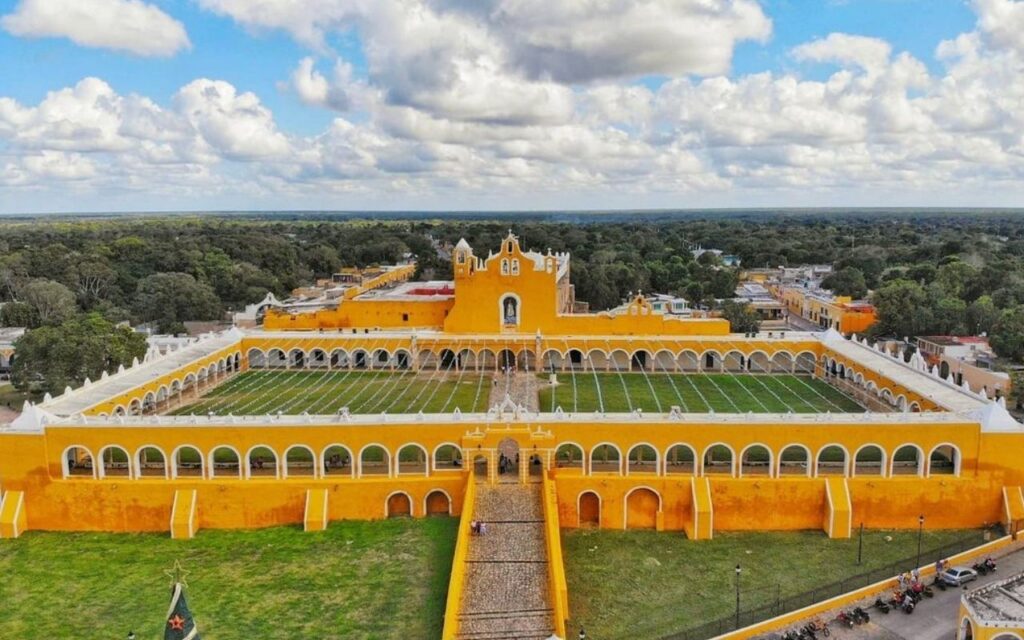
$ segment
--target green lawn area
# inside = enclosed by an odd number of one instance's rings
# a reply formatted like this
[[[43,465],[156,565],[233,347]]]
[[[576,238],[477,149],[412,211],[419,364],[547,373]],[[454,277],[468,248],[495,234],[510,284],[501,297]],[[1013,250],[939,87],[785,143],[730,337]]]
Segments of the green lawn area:
[[[131,629],[141,638],[162,638],[169,598],[169,579],[165,573],[179,559],[188,573],[186,595],[204,640],[251,638],[395,638],[439,638],[458,520],[450,517],[369,522],[349,521],[332,523],[324,533],[306,533],[295,527],[242,531],[200,531],[192,541],[176,541],[159,534],[79,534],[28,532],[21,539],[0,543],[0,638],[39,640],[54,638],[124,638]]]
[[[31,399],[34,401],[41,399],[41,398],[17,390],[9,383],[0,383],[0,406],[9,406],[14,410],[20,411],[26,399]]]
[[[222,384],[194,403],[178,408],[173,413],[179,415],[215,413],[219,415],[258,415],[270,413],[300,414],[306,412],[316,415],[333,414],[346,405],[352,413],[447,413],[459,408],[463,413],[485,411],[491,384],[492,376],[471,372],[461,374],[415,373],[411,372],[321,371],[253,371],[240,374]]]
[[[689,542],[680,534],[645,531],[616,531],[576,529],[562,532],[573,631],[583,626],[590,637],[612,640],[618,639],[645,640],[686,630],[729,615],[735,611],[735,565],[741,565],[741,607],[746,609],[774,602],[777,597],[791,596],[915,556],[917,549],[917,531],[865,531],[862,566],[856,564],[858,539],[829,540],[823,532],[735,533],[716,533],[713,541]],[[935,549],[973,535],[980,545],[981,533],[955,530],[924,531],[923,550]]]
[[[559,406],[566,412],[628,412],[638,408],[648,412],[667,412],[673,406],[678,406],[685,412],[705,413],[711,410],[721,413],[781,413],[862,412],[864,408],[825,382],[802,375],[774,374],[770,375],[740,374],[588,373],[558,373],[558,386],[552,387],[544,382],[540,386],[540,408],[545,411],[552,411]]]

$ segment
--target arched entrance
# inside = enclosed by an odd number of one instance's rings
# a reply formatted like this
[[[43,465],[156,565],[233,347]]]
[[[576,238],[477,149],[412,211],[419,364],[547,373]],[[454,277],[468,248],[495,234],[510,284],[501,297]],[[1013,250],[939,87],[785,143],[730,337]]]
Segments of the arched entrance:
[[[498,353],[498,359],[497,357],[499,371],[514,371],[517,367],[517,359],[514,353],[508,349],[504,349]]]
[[[518,482],[520,450],[518,442],[512,438],[506,438],[498,444],[498,465],[499,481],[508,482]]]
[[[590,490],[581,494],[579,498],[579,527],[591,526],[600,527],[600,499],[598,495]]]
[[[657,493],[650,489],[641,487],[630,492],[626,500],[626,516],[625,529],[655,529],[657,522],[657,513],[660,509],[660,499]]]
[[[399,492],[395,493],[388,497],[387,502],[387,518],[412,516],[411,501],[407,494]]]
[[[448,496],[441,490],[435,490],[428,494],[425,501],[426,509],[427,516],[446,516],[450,514],[450,501]]]
[[[488,459],[484,454],[480,453],[473,457],[473,463],[474,475],[478,482],[484,482],[487,480],[488,470]]]

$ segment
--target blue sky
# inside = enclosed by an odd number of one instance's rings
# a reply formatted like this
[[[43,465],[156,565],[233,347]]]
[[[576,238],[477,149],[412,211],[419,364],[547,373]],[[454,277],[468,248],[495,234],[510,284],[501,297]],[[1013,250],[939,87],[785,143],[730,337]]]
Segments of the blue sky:
[[[894,134],[938,139],[963,123],[940,122],[936,100],[954,100],[942,77],[969,77],[950,68],[980,58],[1005,68],[1022,50],[1010,27],[1024,23],[1021,0],[722,0],[708,27],[687,27],[701,17],[671,1],[643,0],[648,13],[590,16],[575,12],[572,0],[549,1],[555,27],[525,15],[498,22],[473,10],[423,4],[428,20],[417,20],[396,0],[367,5],[355,0],[310,0],[303,10],[253,13],[243,0],[148,0],[134,22],[125,24],[124,0],[74,0],[91,17],[68,19],[46,11],[69,0],[3,0],[0,11],[0,102],[0,157],[0,211],[20,211],[30,202],[41,208],[155,208],[168,202],[163,190],[180,195],[177,208],[238,207],[417,208],[496,206],[499,201],[523,207],[628,206],[804,204],[872,204],[907,191],[888,177],[874,184],[867,171],[797,171],[807,157],[890,158],[878,145]],[[946,185],[953,174],[965,184],[946,199],[963,205],[1015,195],[1016,172],[1007,168],[1020,152],[1015,122],[1002,122],[995,170],[980,157],[922,175],[900,166],[923,204],[937,204],[930,180]],[[977,56],[938,57],[937,48],[972,33]],[[173,141],[157,133],[140,140],[135,116],[141,99],[147,120],[176,133]],[[564,36],[577,28],[599,42],[593,49]],[[53,142],[54,126],[74,140],[94,138],[91,143]],[[149,145],[144,172],[129,148]],[[838,83],[848,99],[814,94]],[[584,168],[576,146],[602,156]],[[752,75],[770,71],[773,83],[758,86]],[[791,93],[789,81],[804,83],[808,98]],[[817,126],[778,125],[787,115]],[[917,162],[931,162],[941,154],[923,149]],[[635,167],[608,161],[637,154]],[[864,105],[900,93],[892,105]],[[706,110],[722,109],[722,119],[708,120]],[[875,186],[878,196],[864,196],[864,184]],[[649,23],[664,15],[664,33]],[[1001,96],[977,95],[997,106]],[[81,87],[87,77],[100,84]]]

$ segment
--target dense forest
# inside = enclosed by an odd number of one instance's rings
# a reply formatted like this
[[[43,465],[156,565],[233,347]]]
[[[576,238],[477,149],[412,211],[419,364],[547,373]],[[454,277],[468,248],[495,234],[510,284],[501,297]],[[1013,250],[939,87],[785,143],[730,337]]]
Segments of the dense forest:
[[[740,256],[744,267],[769,267],[831,263],[836,273],[825,283],[843,295],[870,296],[880,310],[874,333],[901,337],[934,333],[988,332],[1000,354],[1018,360],[1024,357],[1024,222],[1019,214],[833,212],[829,213],[738,213],[577,217],[571,221],[534,216],[485,219],[318,219],[314,216],[184,216],[11,221],[0,224],[0,312],[0,325],[38,327],[71,325],[105,331],[119,322],[151,323],[160,331],[182,331],[182,321],[215,319],[273,292],[279,296],[343,267],[395,262],[408,255],[416,256],[421,277],[447,278],[451,267],[436,248],[465,237],[482,255],[498,246],[510,227],[530,249],[571,252],[576,296],[598,310],[613,307],[634,291],[674,293],[705,306],[733,295],[740,271],[722,266],[711,253],[694,260],[690,249],[701,246]],[[94,363],[66,375],[70,382],[99,365]],[[137,346],[123,349],[119,360],[138,350]]]

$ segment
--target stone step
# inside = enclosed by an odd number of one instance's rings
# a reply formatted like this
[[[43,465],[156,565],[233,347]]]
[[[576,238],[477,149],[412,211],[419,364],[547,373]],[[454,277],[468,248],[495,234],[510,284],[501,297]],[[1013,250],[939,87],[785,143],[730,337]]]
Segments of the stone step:
[[[460,622],[458,638],[496,639],[501,638],[548,638],[552,632],[551,618],[553,614],[551,609],[543,610],[517,612],[513,615],[505,614],[484,614],[468,616],[460,616]]]

